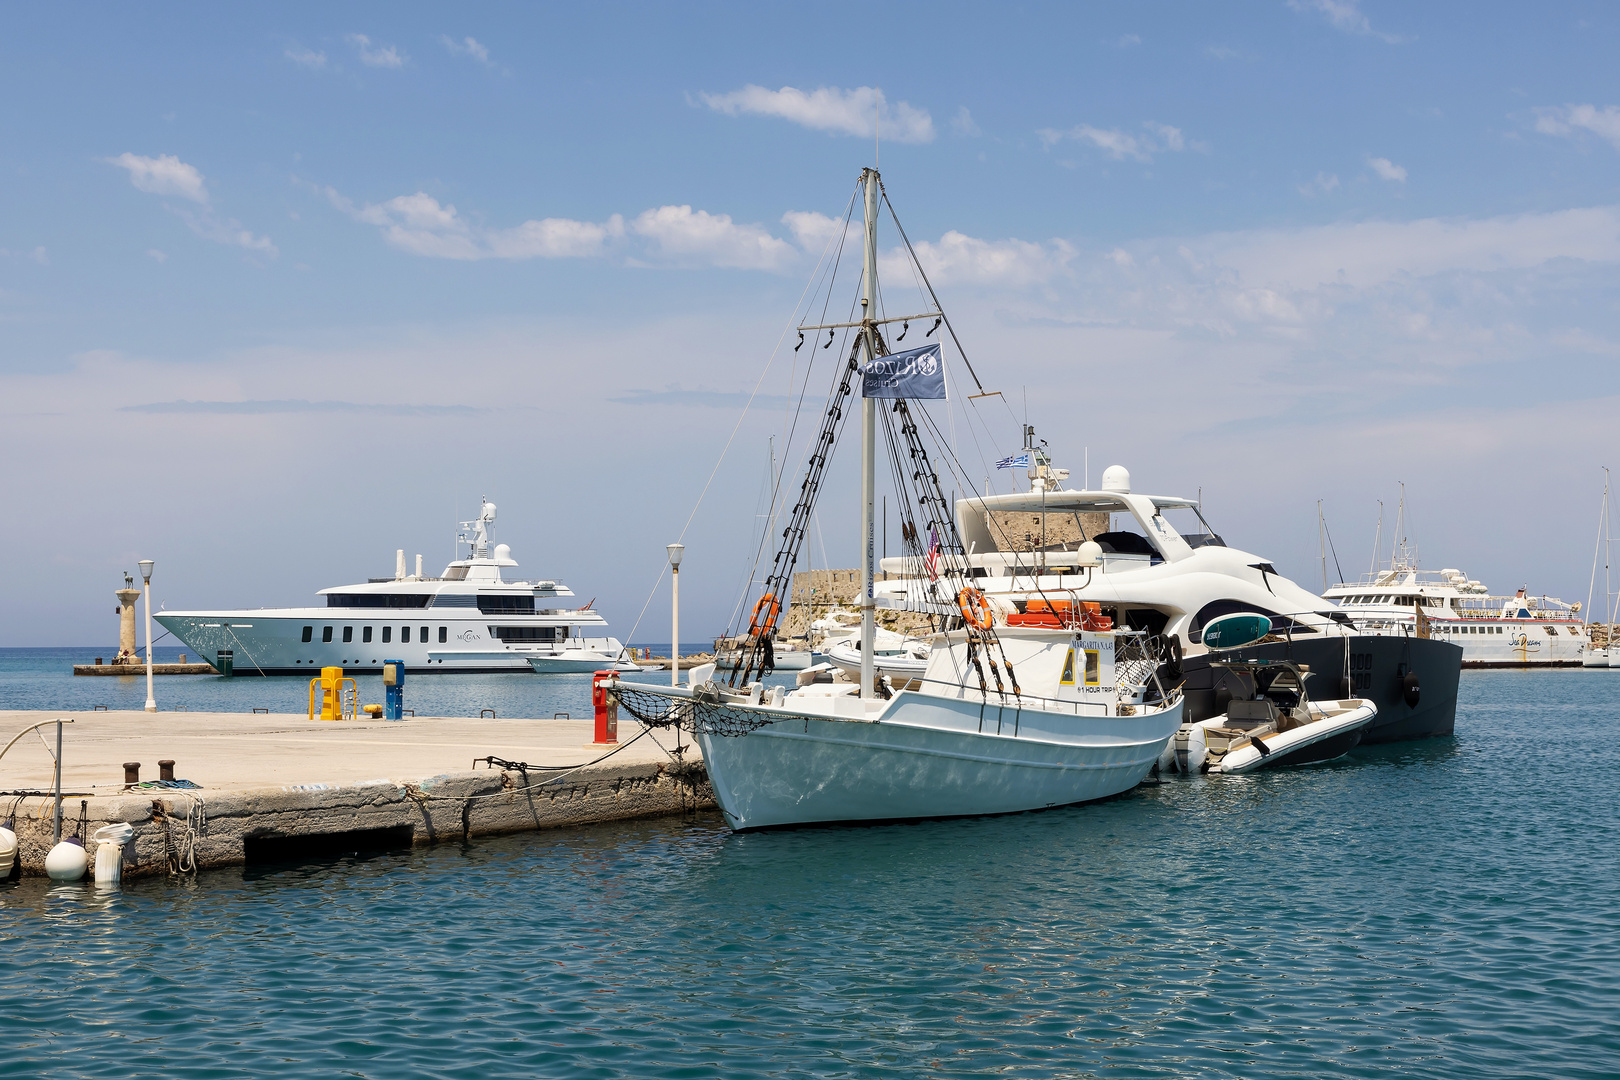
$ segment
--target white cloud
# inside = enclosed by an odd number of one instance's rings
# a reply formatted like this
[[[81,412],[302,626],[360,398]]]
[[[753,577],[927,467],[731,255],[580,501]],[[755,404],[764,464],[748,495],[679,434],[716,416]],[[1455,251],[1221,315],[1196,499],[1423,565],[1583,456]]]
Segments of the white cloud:
[[[707,265],[753,269],[776,269],[796,259],[797,251],[788,243],[772,235],[758,225],[736,225],[728,214],[713,215],[686,205],[667,205],[641,213],[628,225],[631,231],[653,242],[662,254],[680,259],[696,258]]]
[[[160,264],[166,262],[168,256],[162,250],[154,248],[149,248],[146,252],[147,255]]]
[[[956,114],[951,121],[951,127],[957,134],[970,137],[976,137],[983,133],[974,120],[970,112],[966,106],[960,106]]]
[[[1128,33],[1119,37],[1112,43],[1114,47],[1122,49],[1141,44],[1142,39],[1139,35],[1132,33]]]
[[[1535,109],[1536,118],[1535,129],[1540,133],[1570,137],[1574,135],[1577,129],[1584,130],[1603,138],[1620,150],[1620,107],[1610,105],[1601,109],[1591,104],[1570,104],[1560,107],[1544,107]]]
[[[287,47],[284,53],[285,57],[296,64],[314,69],[323,69],[327,64],[326,54],[322,51],[311,50],[297,45]]]
[[[104,160],[127,171],[134,186],[142,191],[163,196],[178,196],[200,205],[200,209],[194,210],[183,207],[169,207],[196,234],[207,239],[274,256],[278,250],[268,237],[257,236],[234,219],[223,217],[212,207],[204,179],[196,168],[171,155],[163,155],[153,158],[127,153]]]
[[[1308,198],[1330,193],[1340,187],[1340,181],[1337,175],[1324,172],[1319,172],[1313,180],[1306,184],[1297,186],[1300,193]]]
[[[454,55],[469,56],[485,66],[492,66],[487,47],[469,35],[459,42],[447,36],[441,35],[441,40],[448,50]]]
[[[833,218],[817,212],[789,211],[780,219],[788,228],[796,243],[809,254],[819,257],[832,238],[836,237],[845,224],[843,220]],[[858,237],[861,229],[851,220],[847,232],[849,238]]]
[[[1401,43],[1408,40],[1398,35],[1381,32],[1373,29],[1368,18],[1359,8],[1359,0],[1288,0],[1289,7],[1300,12],[1316,12],[1324,16],[1333,27],[1343,32],[1356,35],[1376,37],[1390,44]]]
[[[602,224],[558,218],[531,220],[509,229],[490,229],[477,226],[461,216],[452,204],[442,204],[424,192],[395,197],[382,203],[357,205],[329,186],[323,190],[332,204],[355,219],[378,227],[389,245],[416,255],[459,260],[590,257],[604,254],[610,238],[623,234],[623,221],[616,215]]]
[[[873,137],[875,128],[883,139],[906,143],[925,143],[933,140],[935,133],[930,114],[903,101],[891,106],[880,89],[864,86],[849,90],[826,86],[809,92],[786,86],[775,91],[751,84],[738,90],[723,94],[699,93],[699,98],[711,109],[732,116],[747,114],[779,117],[812,129],[867,138]]]
[[[1223,61],[1237,58],[1241,55],[1238,50],[1224,45],[1213,44],[1205,47],[1205,54],[1214,59]]]
[[[42,265],[49,265],[47,249],[43,246],[38,246],[29,251],[13,250],[0,248],[0,257],[12,257],[28,259]]]
[[[127,152],[104,160],[128,171],[132,184],[139,190],[153,194],[178,196],[200,203],[207,203],[209,198],[202,176],[196,168],[171,155],[160,155],[154,159]]]
[[[1218,328],[1222,318],[1239,314],[1246,320],[1326,321],[1339,305],[1376,302],[1396,311],[1416,302],[1417,282],[1449,275],[1468,277],[1535,270],[1559,262],[1600,264],[1620,263],[1620,207],[1601,207],[1484,219],[1422,219],[1405,222],[1372,222],[1208,235],[1194,239],[1152,241],[1126,247],[1135,262],[1150,278],[1150,308],[1161,318],[1183,318],[1196,325]],[[1133,295],[1145,287],[1133,279]],[[1481,295],[1495,290],[1481,284]]]
[[[356,47],[361,62],[369,66],[383,68],[398,69],[404,65],[406,58],[394,45],[372,47],[371,38],[363,34],[350,34],[346,39]]]
[[[1157,153],[1184,151],[1188,145],[1182,131],[1176,127],[1145,120],[1143,126],[1150,134],[1136,135],[1117,129],[1101,129],[1088,124],[1082,124],[1068,130],[1040,129],[1037,133],[1044,147],[1049,148],[1066,139],[1090,144],[1116,160],[1132,159],[1144,163],[1150,162]]]
[[[273,257],[279,254],[278,248],[268,237],[257,235],[234,219],[220,216],[211,207],[205,207],[200,211],[194,211],[181,207],[172,208],[196,235],[215,242],[236,246]]]
[[[1407,170],[1403,167],[1392,163],[1388,158],[1369,157],[1368,164],[1380,178],[1388,181],[1404,183],[1407,178]]]
[[[951,229],[936,242],[922,241],[913,244],[919,262],[934,284],[978,284],[1013,288],[1046,282],[1063,273],[1075,254],[1074,247],[1061,240],[1040,244],[1014,239],[991,241],[975,238]],[[910,279],[909,262],[902,248],[884,254],[880,277]]]
[[[1185,143],[1182,132],[1174,127],[1150,121],[1146,121],[1143,125],[1159,135],[1163,145],[1166,150],[1178,152],[1185,149]]]

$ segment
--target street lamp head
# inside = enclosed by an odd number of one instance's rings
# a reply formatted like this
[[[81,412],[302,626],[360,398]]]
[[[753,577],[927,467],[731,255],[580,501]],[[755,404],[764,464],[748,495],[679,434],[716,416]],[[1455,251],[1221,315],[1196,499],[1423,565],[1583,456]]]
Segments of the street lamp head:
[[[148,560],[140,560],[138,564],[144,581],[149,584],[154,565],[154,560],[146,559]]]
[[[670,563],[673,569],[678,570],[680,565],[684,550],[684,545],[680,543],[672,543],[667,546],[668,554]]]

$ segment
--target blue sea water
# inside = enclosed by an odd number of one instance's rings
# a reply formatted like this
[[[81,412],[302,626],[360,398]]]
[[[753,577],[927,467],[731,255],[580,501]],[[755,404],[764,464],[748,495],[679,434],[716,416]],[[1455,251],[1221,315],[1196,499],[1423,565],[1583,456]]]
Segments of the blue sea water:
[[[29,879],[0,886],[0,1069],[6,1077],[975,1077],[1610,1077],[1620,1074],[1620,742],[1620,672],[1465,672],[1456,736],[1359,750],[1335,765],[1233,778],[1173,778],[1101,804],[998,818],[735,835],[710,814],[134,882],[117,894]]]
[[[0,648],[0,710],[57,710],[68,716],[103,706],[112,710],[142,710],[147,699],[144,667],[127,676],[71,676],[73,664],[91,664],[99,656],[107,660],[117,649],[65,648]],[[498,717],[549,718],[562,711],[574,717],[590,717],[590,674],[540,676],[531,672],[480,675],[430,674],[408,676],[405,688],[405,706],[419,716],[478,716],[483,709],[493,709]],[[256,707],[276,713],[298,713],[308,709],[308,677],[240,675],[231,678],[209,675],[163,675],[154,678],[154,698],[160,710],[250,712]],[[380,673],[355,673],[359,695],[366,701],[381,702],[385,696]],[[175,663],[186,648],[155,646],[153,652],[155,663]],[[682,643],[684,656],[712,649],[712,642]],[[649,672],[643,677],[650,681],[667,680],[668,675]],[[667,644],[652,647],[655,655],[668,655]],[[790,676],[766,681],[792,682]]]

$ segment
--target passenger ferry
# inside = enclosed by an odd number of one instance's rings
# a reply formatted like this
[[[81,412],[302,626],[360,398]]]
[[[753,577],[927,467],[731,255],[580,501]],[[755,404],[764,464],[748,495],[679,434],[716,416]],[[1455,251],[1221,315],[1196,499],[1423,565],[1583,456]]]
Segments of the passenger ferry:
[[[555,580],[505,581],[501,570],[517,565],[507,544],[490,545],[497,507],[485,501],[476,520],[462,523],[457,541],[470,547],[468,558],[451,561],[439,577],[423,577],[419,555],[415,575],[406,575],[404,551],[397,552],[395,577],[321,590],[325,607],[161,612],[153,617],[221,674],[262,675],[314,674],[323,666],[380,671],[385,660],[402,660],[409,672],[589,671],[613,666],[624,650],[618,641],[605,634],[607,623],[589,604],[575,609],[557,605],[575,593]],[[624,671],[636,666],[620,660]]]
[[[1358,583],[1342,583],[1323,592],[1326,599],[1335,601],[1362,634],[1414,635],[1419,629],[1419,614],[1433,637],[1463,646],[1463,667],[1579,666],[1588,643],[1587,632],[1580,617],[1581,603],[1570,604],[1549,596],[1531,596],[1521,587],[1514,596],[1494,595],[1478,580],[1470,579],[1458,569],[1443,569],[1438,573],[1420,571],[1408,553],[1393,556],[1389,568],[1363,576]]]

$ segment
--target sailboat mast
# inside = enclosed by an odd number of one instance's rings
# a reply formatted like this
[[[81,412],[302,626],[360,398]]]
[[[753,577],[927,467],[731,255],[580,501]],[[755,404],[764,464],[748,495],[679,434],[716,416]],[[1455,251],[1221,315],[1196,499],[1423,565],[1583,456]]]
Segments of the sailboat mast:
[[[1324,528],[1322,509],[1322,501],[1318,500],[1319,549],[1321,564],[1324,594],[1329,588],[1326,569],[1326,552],[1325,541],[1323,532]]]
[[[875,400],[862,396],[862,438],[861,567],[860,571],[861,653],[860,697],[868,699],[874,697],[875,604],[873,587],[875,467]],[[865,169],[862,176],[865,189],[864,216],[864,261],[862,291],[862,336],[865,363],[870,363],[875,357],[877,305],[877,259],[876,234],[879,198],[879,176],[875,169]]]

